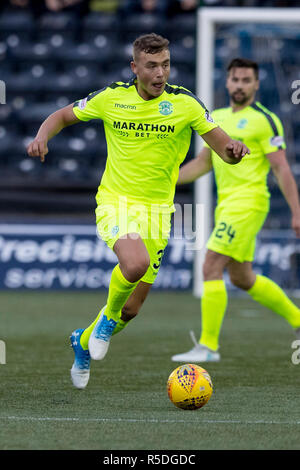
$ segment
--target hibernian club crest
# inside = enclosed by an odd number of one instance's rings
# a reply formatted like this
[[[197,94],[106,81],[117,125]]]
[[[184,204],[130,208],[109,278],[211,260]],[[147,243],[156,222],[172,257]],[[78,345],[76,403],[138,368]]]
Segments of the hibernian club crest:
[[[167,115],[171,114],[173,111],[173,104],[168,101],[161,101],[159,104],[159,111],[161,114],[166,116]]]
[[[247,126],[248,122],[248,120],[244,118],[242,119],[240,119],[237,125],[237,128],[243,129]]]

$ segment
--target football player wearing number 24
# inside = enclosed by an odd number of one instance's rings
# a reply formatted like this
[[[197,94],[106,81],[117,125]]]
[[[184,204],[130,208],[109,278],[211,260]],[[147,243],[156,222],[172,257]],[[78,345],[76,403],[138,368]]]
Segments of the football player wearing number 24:
[[[181,167],[177,184],[189,183],[214,169],[218,199],[215,214],[215,226],[208,241],[206,255],[203,266],[203,287],[201,299],[201,335],[198,342],[191,331],[194,347],[185,353],[177,354],[172,357],[173,362],[216,362],[220,360],[219,339],[223,320],[227,306],[227,294],[223,273],[227,268],[232,284],[245,291],[256,301],[283,317],[295,331],[296,337],[300,339],[300,310],[286,295],[280,286],[265,276],[256,274],[252,267],[255,251],[256,236],[262,227],[269,211],[269,201],[270,195],[267,185],[267,175],[271,167],[281,190],[291,211],[291,224],[296,236],[300,238],[300,206],[297,186],[286,157],[282,123],[277,116],[254,99],[259,86],[258,64],[248,59],[236,58],[228,65],[226,86],[230,97],[230,106],[212,112],[213,119],[231,136],[244,142],[251,150],[251,155],[247,155],[237,167],[226,165],[216,155],[206,143],[196,158]]]

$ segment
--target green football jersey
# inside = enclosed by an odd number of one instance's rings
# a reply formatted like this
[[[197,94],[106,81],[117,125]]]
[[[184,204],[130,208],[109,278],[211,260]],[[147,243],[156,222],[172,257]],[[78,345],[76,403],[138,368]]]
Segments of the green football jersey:
[[[83,121],[94,119],[101,119],[104,124],[105,133],[107,144],[107,158],[105,170],[98,191],[99,195],[102,189],[145,204],[156,204],[163,205],[171,211],[173,210],[173,201],[180,165],[185,158],[190,145],[192,129],[202,135],[216,127],[203,103],[187,89],[167,84],[163,93],[159,97],[146,101],[138,94],[134,79],[127,83],[117,82],[91,94],[87,98],[74,102],[73,111],[77,118]]]
[[[270,169],[270,165],[269,161],[266,157],[267,154],[286,148],[284,140],[283,129],[281,122],[277,116],[259,103],[257,102],[237,112],[233,112],[231,107],[217,109],[212,112],[212,116],[215,122],[233,139],[242,141],[250,150],[251,154],[244,157],[241,162],[236,165],[227,165],[219,156],[212,152],[212,159],[217,189],[218,201],[218,205],[231,203],[236,204],[236,208],[250,207],[265,211],[269,209],[269,199],[270,195],[267,184],[267,176]]]

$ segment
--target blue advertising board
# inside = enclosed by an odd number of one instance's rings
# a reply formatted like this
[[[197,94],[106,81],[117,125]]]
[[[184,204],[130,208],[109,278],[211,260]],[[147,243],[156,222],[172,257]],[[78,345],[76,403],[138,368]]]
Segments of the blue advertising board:
[[[0,289],[12,290],[17,289],[107,289],[109,284],[111,272],[117,261],[116,256],[96,234],[96,227],[92,225],[22,224],[0,224]],[[254,265],[256,271],[270,277],[281,286],[287,289],[300,290],[300,240],[295,238],[290,231],[261,231],[257,243],[256,254]],[[171,236],[163,258],[161,267],[153,288],[172,290],[185,290],[192,289],[193,283],[193,265],[194,251],[187,248],[191,245],[183,239]]]
[[[96,234],[96,227],[92,225],[37,225],[27,224],[23,225],[5,224],[0,225],[0,289],[99,289],[108,287],[112,270],[117,262],[117,257]],[[155,283],[154,287],[160,289],[188,289],[192,287],[192,262],[193,254],[185,249],[185,241],[171,238],[165,252],[162,265]]]

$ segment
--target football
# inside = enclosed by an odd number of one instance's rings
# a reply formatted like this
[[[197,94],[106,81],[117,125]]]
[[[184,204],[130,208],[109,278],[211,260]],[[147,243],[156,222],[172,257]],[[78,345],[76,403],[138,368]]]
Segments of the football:
[[[204,368],[194,364],[184,364],[184,365],[177,367],[170,375],[167,382],[167,391],[169,398],[173,404],[179,408],[187,410],[195,410],[204,406],[209,400],[213,391],[213,387],[210,375],[208,373]]]

